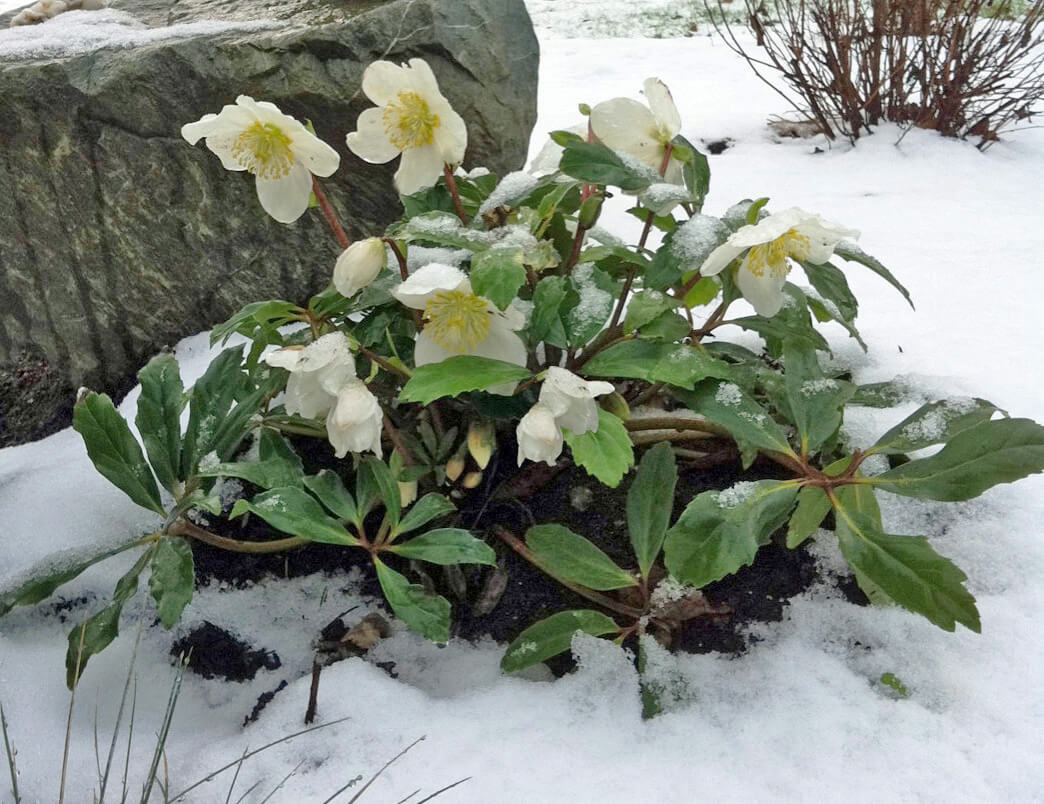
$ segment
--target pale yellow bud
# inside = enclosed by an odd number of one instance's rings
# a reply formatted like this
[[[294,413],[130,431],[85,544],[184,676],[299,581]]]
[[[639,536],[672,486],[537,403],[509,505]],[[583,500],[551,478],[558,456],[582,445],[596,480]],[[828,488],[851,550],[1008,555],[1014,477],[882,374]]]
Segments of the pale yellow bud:
[[[449,481],[454,482],[461,476],[465,467],[465,460],[461,457],[455,456],[447,461],[445,469],[446,476]]]
[[[479,471],[467,473],[464,477],[461,484],[466,489],[473,489],[477,487],[481,484],[483,477],[483,473]]]
[[[496,440],[495,431],[492,421],[474,421],[470,423],[467,439],[468,451],[481,470],[486,468],[496,448]]]
[[[630,408],[624,397],[616,391],[603,397],[600,401],[601,407],[626,422],[630,417]]]
[[[418,489],[418,485],[416,481],[411,481],[407,482],[398,482],[401,506],[404,508],[410,505],[417,497]]]

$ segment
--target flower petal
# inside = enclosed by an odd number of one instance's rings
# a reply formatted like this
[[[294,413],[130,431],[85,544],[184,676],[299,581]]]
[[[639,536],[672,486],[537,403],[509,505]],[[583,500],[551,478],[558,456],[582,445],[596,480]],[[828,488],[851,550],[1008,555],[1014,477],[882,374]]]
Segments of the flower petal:
[[[409,80],[407,68],[389,61],[379,60],[370,64],[364,72],[362,82],[362,90],[371,101],[379,106],[384,106],[391,100],[395,98]]]
[[[184,124],[181,129],[181,136],[191,145],[195,145],[199,139],[209,136],[218,126],[218,115],[213,113],[208,113],[196,122]]]
[[[467,129],[463,118],[458,114],[446,102],[444,110],[440,112],[440,123],[434,132],[435,144],[439,150],[442,162],[446,164],[455,165],[463,161],[467,145]]]
[[[438,263],[430,263],[417,270],[391,291],[391,295],[403,304],[414,309],[423,310],[435,292],[456,290],[469,281],[468,277],[461,269],[451,266]]]
[[[745,247],[738,247],[732,244],[730,240],[715,248],[708,256],[699,270],[703,276],[713,276],[719,273],[744,251]]]
[[[647,78],[643,85],[644,91],[651,113],[663,130],[663,134],[670,140],[677,136],[681,129],[681,121],[679,113],[669,90],[665,84],[657,78]]]
[[[399,149],[389,140],[384,126],[382,109],[378,108],[371,108],[363,111],[358,117],[355,131],[348,134],[346,140],[348,148],[358,157],[372,164],[382,164],[396,157],[399,153]]]
[[[542,461],[550,465],[554,465],[562,450],[564,441],[563,434],[551,411],[538,402],[521,419],[516,430],[518,446],[518,463],[520,467],[525,460]]]
[[[782,308],[784,299],[782,289],[786,281],[786,275],[780,276],[771,271],[766,271],[759,276],[750,271],[747,267],[747,259],[745,259],[736,275],[736,283],[743,296],[754,308],[758,315],[765,317],[772,317]]]
[[[290,149],[294,154],[308,169],[314,175],[324,177],[328,176],[335,172],[339,165],[340,157],[335,149],[305,129],[302,133],[294,138]]]
[[[409,148],[403,152],[399,168],[395,174],[394,179],[397,191],[402,195],[409,195],[434,185],[443,171],[443,158],[437,145],[433,144],[415,148]]]
[[[416,336],[414,354],[414,362],[415,366],[419,366],[437,363],[441,362],[456,354],[444,349],[422,331]]]
[[[625,98],[616,98],[596,105],[592,110],[590,117],[591,130],[598,139],[609,148],[632,155],[658,171],[662,160],[663,146],[658,140],[656,121],[649,109],[639,102]]]
[[[274,180],[264,179],[259,176],[256,180],[256,191],[262,207],[276,220],[283,223],[293,223],[307,210],[312,186],[312,175],[304,165],[297,161],[286,176]]]

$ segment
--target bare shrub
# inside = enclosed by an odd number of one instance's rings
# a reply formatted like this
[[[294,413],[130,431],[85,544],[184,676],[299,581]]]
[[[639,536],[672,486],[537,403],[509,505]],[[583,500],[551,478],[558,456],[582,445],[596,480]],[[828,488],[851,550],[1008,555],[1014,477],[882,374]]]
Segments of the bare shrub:
[[[720,29],[730,47],[743,56],[759,76],[793,103],[792,99],[765,75],[765,70],[776,71],[802,101],[794,106],[814,119],[831,140],[840,135],[853,141],[882,121],[933,129],[949,137],[977,137],[981,148],[998,139],[1000,133],[1031,117],[1044,94],[1044,0],[855,0],[777,0],[769,17],[763,0],[745,0],[747,20],[762,54],[750,54],[726,20]]]

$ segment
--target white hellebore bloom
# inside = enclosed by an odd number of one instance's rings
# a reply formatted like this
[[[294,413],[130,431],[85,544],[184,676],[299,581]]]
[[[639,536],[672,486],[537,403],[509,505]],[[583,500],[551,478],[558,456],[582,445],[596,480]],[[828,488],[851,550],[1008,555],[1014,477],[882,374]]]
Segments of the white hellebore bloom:
[[[544,381],[541,387],[538,404],[547,408],[553,414],[558,425],[576,435],[598,430],[598,410],[594,397],[614,392],[614,387],[611,383],[602,381],[587,381],[567,370],[556,366],[552,366],[547,369]]]
[[[557,421],[553,412],[539,401],[521,419],[516,430],[518,445],[518,463],[519,467],[527,459],[537,462],[541,461],[553,466],[562,451],[564,442],[562,430]]]
[[[265,359],[269,365],[287,370],[291,373],[287,383],[285,407],[288,413],[301,415],[306,418],[317,418],[327,413],[341,390],[349,380],[355,379],[355,362],[346,336],[341,332],[334,332],[321,337],[306,347],[286,347],[266,354]]]
[[[343,458],[348,452],[359,453],[370,450],[378,457],[382,457],[381,436],[383,412],[377,399],[362,380],[353,378],[342,386],[336,397],[336,404],[327,417],[326,423],[328,438],[334,448],[336,457]]]
[[[713,276],[719,273],[746,251],[736,274],[736,282],[739,290],[761,316],[770,317],[776,314],[783,306],[783,290],[790,268],[788,258],[799,262],[824,263],[831,257],[836,246],[843,238],[857,238],[860,232],[841,227],[797,208],[791,208],[767,217],[755,224],[741,227],[707,257],[700,270],[704,276]]]
[[[368,66],[363,75],[362,90],[378,108],[363,110],[357,121],[357,130],[347,135],[347,146],[360,158],[371,163],[386,163],[402,153],[402,160],[394,178],[398,193],[407,195],[434,185],[446,165],[456,165],[463,160],[467,142],[467,130],[464,122],[441,93],[432,70],[423,59],[413,58],[408,65],[397,65],[388,61],[376,61]]]
[[[333,283],[338,293],[346,297],[350,297],[373,282],[386,263],[386,249],[382,240],[376,236],[353,242],[336,260],[333,276]]]
[[[467,275],[459,268],[432,262],[418,269],[392,291],[392,295],[406,306],[423,311],[424,328],[416,337],[414,360],[416,366],[440,362],[455,355],[472,355],[500,360],[522,366],[526,364],[527,352],[524,344],[516,333],[525,323],[524,315],[512,306],[502,312],[489,300],[474,293]],[[516,384],[510,383],[486,389],[492,393],[511,395]]]
[[[329,177],[339,166],[339,156],[333,148],[319,139],[295,119],[282,113],[274,104],[240,95],[234,105],[225,105],[219,114],[206,114],[198,121],[182,126],[181,134],[192,146],[205,137],[207,147],[219,157],[224,167],[234,171],[248,171],[256,176],[256,191],[262,207],[277,221],[290,223],[298,219],[307,209],[312,189],[312,175]]]
[[[683,184],[681,162],[671,158],[665,170],[661,172],[668,145],[681,131],[681,119],[670,92],[664,83],[656,78],[647,78],[643,86],[648,106],[628,98],[615,98],[593,106],[590,116],[591,131],[597,139],[612,150],[632,156],[664,178],[667,183]]]

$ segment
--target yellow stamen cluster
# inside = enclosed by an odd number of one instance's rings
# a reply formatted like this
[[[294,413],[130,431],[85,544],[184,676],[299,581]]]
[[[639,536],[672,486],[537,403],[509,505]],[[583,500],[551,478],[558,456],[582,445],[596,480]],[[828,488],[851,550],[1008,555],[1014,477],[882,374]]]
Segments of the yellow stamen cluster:
[[[800,233],[795,229],[791,229],[777,238],[767,243],[757,245],[750,248],[747,259],[747,266],[751,273],[759,277],[763,276],[767,270],[777,277],[786,276],[790,269],[787,263],[788,256],[799,261],[806,260],[810,252],[810,244],[808,238]]]
[[[490,315],[488,301],[470,292],[458,290],[437,292],[426,304],[424,314],[426,325],[424,331],[438,345],[447,351],[463,354],[471,353],[488,335],[490,327]]]
[[[432,113],[426,100],[416,92],[403,91],[383,108],[383,120],[386,132],[392,144],[401,151],[432,144],[434,140],[434,132],[440,122],[438,115]]]
[[[255,122],[235,139],[232,145],[232,154],[237,161],[251,173],[263,179],[277,179],[286,176],[294,165],[294,157],[291,147],[292,140],[275,124]]]

